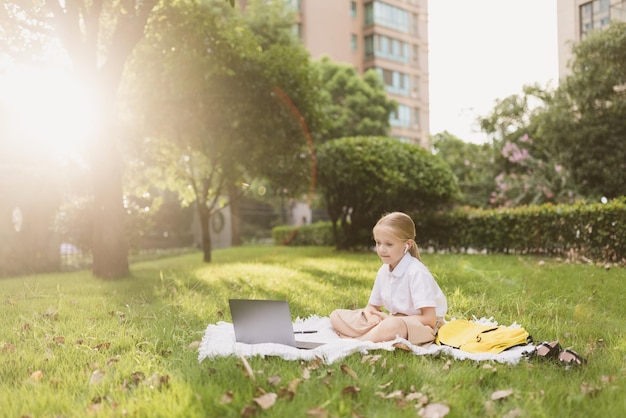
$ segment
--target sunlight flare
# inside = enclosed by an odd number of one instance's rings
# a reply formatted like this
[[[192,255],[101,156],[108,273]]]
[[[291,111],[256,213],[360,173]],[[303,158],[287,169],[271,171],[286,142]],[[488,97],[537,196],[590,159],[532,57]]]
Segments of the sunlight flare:
[[[95,126],[98,109],[79,80],[72,78],[68,73],[58,69],[48,69],[22,66],[12,68],[0,76],[0,104],[8,122],[5,128],[7,141],[10,145],[9,152],[16,155],[33,154],[43,155],[58,163],[64,163],[70,160],[84,164],[85,145],[90,136],[90,129]]]

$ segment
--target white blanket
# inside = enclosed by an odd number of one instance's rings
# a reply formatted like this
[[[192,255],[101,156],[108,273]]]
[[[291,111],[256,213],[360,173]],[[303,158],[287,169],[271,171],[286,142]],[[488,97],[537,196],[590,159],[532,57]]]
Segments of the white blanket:
[[[306,334],[297,334],[297,340],[320,342],[326,343],[314,349],[306,350],[280,344],[267,343],[257,344],[246,344],[236,342],[232,323],[222,322],[208,325],[199,348],[199,361],[209,358],[224,357],[233,355],[246,357],[257,356],[278,356],[286,360],[312,360],[319,358],[328,365],[345,357],[357,352],[364,354],[374,350],[384,350],[391,351],[395,350],[397,345],[401,344],[416,355],[445,354],[460,360],[468,359],[478,361],[491,360],[502,363],[517,364],[523,356],[523,352],[535,350],[533,344],[514,347],[497,354],[485,353],[471,353],[450,347],[433,344],[425,346],[416,346],[404,339],[399,337],[392,341],[378,343],[349,339],[339,338],[332,328],[328,317],[311,316],[305,319],[298,318],[294,323],[294,330],[316,330],[316,333]],[[493,320],[483,318],[474,322],[498,325]]]

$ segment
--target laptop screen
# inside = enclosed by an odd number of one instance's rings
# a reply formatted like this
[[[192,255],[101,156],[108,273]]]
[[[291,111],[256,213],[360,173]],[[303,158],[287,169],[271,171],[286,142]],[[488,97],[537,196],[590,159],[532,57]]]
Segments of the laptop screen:
[[[288,301],[273,300],[229,299],[229,302],[235,334],[236,341],[249,344],[264,343],[275,343],[296,346],[292,321]]]

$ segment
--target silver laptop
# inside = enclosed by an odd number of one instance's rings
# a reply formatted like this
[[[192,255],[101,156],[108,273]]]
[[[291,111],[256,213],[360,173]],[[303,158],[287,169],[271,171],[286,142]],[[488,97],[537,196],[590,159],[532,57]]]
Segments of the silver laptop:
[[[301,341],[296,340],[288,302],[283,300],[228,299],[235,333],[235,341],[249,344],[266,343],[275,343],[287,345],[303,349],[311,349],[322,345],[322,343]],[[299,330],[298,333],[313,333],[317,330]]]

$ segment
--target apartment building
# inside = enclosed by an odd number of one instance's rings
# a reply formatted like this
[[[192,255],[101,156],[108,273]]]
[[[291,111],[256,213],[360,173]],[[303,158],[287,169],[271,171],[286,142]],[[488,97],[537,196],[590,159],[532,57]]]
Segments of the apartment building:
[[[558,49],[559,61],[559,78],[562,78],[569,74],[568,63],[572,56],[571,51],[571,46],[579,41],[592,31],[597,30],[601,30],[609,25],[612,20],[617,20],[626,21],[626,0],[557,0]]]
[[[352,64],[360,74],[370,69],[377,70],[383,81],[388,95],[399,103],[398,110],[390,117],[391,135],[403,141],[429,146],[428,16],[426,0],[288,0],[298,13],[295,30],[314,60],[327,54],[333,61]]]

